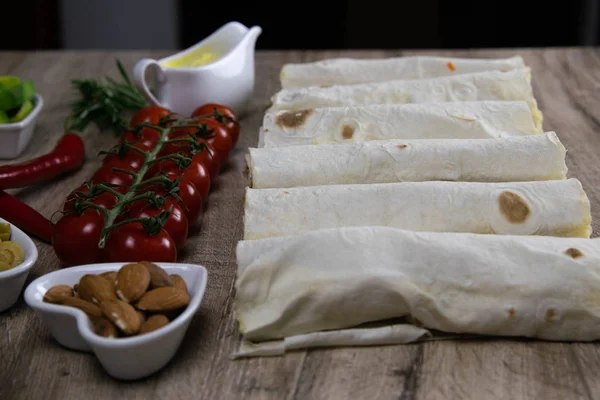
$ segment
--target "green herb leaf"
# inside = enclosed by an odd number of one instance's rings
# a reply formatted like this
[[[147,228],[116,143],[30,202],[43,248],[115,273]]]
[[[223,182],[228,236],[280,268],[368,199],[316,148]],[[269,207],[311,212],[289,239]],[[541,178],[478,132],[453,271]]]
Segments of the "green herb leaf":
[[[81,98],[72,104],[72,112],[65,124],[67,130],[82,131],[92,122],[101,130],[110,130],[117,134],[128,128],[125,112],[136,111],[147,105],[146,99],[132,83],[120,61],[116,60],[117,67],[125,83],[120,83],[109,77],[99,81],[91,79],[84,80],[78,79],[72,80],[73,88],[80,93]]]

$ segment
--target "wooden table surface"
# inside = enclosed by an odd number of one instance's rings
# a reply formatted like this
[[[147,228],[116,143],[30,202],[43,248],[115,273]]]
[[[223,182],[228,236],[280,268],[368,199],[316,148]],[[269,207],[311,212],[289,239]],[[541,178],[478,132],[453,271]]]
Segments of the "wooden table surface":
[[[252,111],[242,120],[242,135],[229,164],[215,186],[201,227],[192,232],[180,261],[204,264],[209,272],[208,286],[203,304],[191,324],[180,350],[166,368],[149,378],[134,382],[120,382],[109,377],[92,354],[76,352],[62,348],[52,340],[47,329],[22,299],[10,310],[0,314],[0,399],[182,399],[453,399],[541,398],[588,399],[600,396],[600,348],[595,344],[578,344],[498,339],[431,342],[397,346],[315,350],[294,352],[283,357],[232,360],[228,357],[238,347],[239,337],[232,312],[235,272],[235,245],[242,235],[242,196],[247,182],[243,173],[245,149],[256,145],[258,128],[270,96],[279,89],[279,70],[285,62],[301,62],[336,56],[378,57],[413,54],[417,52],[380,51],[358,52],[259,52],[256,59],[257,79]],[[594,231],[600,230],[600,55],[595,48],[571,49],[524,49],[473,51],[428,51],[421,54],[485,57],[505,57],[520,53],[532,68],[534,91],[545,117],[544,129],[556,131],[568,150],[567,161],[570,176],[580,179],[591,201]],[[13,74],[32,79],[46,101],[33,139],[20,161],[50,151],[62,131],[63,122],[75,97],[69,81],[75,78],[97,78],[106,74],[116,76],[115,59],[119,58],[130,72],[138,58],[148,56],[159,58],[169,53],[58,52],[0,53],[0,74]],[[61,207],[67,193],[89,177],[99,164],[96,153],[113,145],[117,139],[111,134],[91,127],[83,134],[89,159],[81,170],[61,179],[38,186],[12,192],[48,217]],[[51,246],[36,241],[40,255],[28,282],[59,267]]]

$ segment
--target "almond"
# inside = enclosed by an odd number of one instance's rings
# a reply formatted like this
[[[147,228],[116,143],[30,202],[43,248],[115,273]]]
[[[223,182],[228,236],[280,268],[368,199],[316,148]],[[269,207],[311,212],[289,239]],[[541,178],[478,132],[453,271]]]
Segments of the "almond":
[[[185,306],[189,304],[190,298],[187,292],[173,286],[174,287],[165,287],[154,289],[148,292],[141,298],[137,304],[137,309],[155,312],[163,312],[177,309]]]
[[[95,331],[98,335],[109,338],[118,338],[118,333],[117,329],[114,324],[105,318],[100,318],[95,321]]]
[[[184,279],[179,275],[175,274],[171,275],[170,276],[174,286],[183,290],[187,293],[188,293],[187,286]]]
[[[71,287],[67,285],[58,285],[49,289],[45,294],[42,301],[50,303],[59,304],[66,298],[69,297],[73,297],[73,291]]]
[[[110,271],[99,274],[102,276],[114,285],[117,277],[117,271]]]
[[[171,321],[173,321],[179,317],[185,310],[185,308],[179,308],[179,309],[168,311],[167,311],[163,314]]]
[[[146,316],[144,312],[137,310],[136,309],[136,313],[137,313],[140,320],[140,324],[143,324],[146,320]]]
[[[93,318],[97,318],[102,317],[102,312],[100,308],[96,305],[88,301],[79,298],[73,297],[68,297],[63,299],[61,303],[63,305],[74,307],[79,309],[85,312],[89,316]]]
[[[107,318],[119,328],[119,330],[128,335],[133,335],[139,331],[141,324],[140,318],[135,309],[129,304],[120,300],[107,300],[102,302],[100,306],[102,311]]]
[[[80,279],[78,287],[78,292],[82,299],[98,304],[105,300],[112,300],[116,299],[113,284],[103,277],[99,275],[86,274]]]
[[[148,269],[151,278],[150,281],[150,288],[156,288],[168,286],[172,286],[173,283],[168,273],[164,269],[153,263],[145,261],[139,263],[142,264]]]
[[[139,334],[147,333],[158,329],[165,326],[169,323],[169,319],[165,316],[161,314],[156,314],[147,319],[142,325],[140,329]]]
[[[148,289],[150,282],[150,273],[146,267],[147,266],[137,263],[131,263],[125,265],[118,271],[116,281],[116,292],[118,297],[122,300],[129,303],[140,299]]]

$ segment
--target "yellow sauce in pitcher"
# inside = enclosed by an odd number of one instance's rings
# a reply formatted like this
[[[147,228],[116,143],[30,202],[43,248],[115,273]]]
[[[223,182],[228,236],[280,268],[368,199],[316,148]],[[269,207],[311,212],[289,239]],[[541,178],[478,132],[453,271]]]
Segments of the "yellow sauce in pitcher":
[[[209,48],[200,48],[188,53],[174,59],[163,62],[162,65],[166,67],[175,68],[183,68],[196,67],[206,65],[211,63],[219,59],[221,57],[216,52]]]

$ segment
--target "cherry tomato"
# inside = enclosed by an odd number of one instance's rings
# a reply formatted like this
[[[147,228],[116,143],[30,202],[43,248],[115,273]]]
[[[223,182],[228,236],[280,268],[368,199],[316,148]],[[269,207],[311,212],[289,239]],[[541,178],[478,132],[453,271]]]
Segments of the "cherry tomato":
[[[191,151],[191,147],[189,143],[183,142],[175,142],[171,143],[165,143],[158,154],[159,158],[161,156],[179,153],[185,155],[189,154]],[[175,139],[177,138],[172,138]]]
[[[183,209],[190,223],[194,223],[202,214],[202,203],[203,199],[195,185],[187,177],[183,176],[179,184],[179,190],[178,194],[182,200],[183,205]],[[172,176],[169,179],[174,180]]]
[[[179,190],[177,193],[181,200],[181,205],[190,225],[192,225],[202,215],[202,204],[203,200],[198,190],[188,177],[183,176],[179,183]],[[144,193],[148,191],[153,191],[160,195],[167,194],[162,183],[152,183],[150,184],[144,185],[138,189],[138,193]],[[163,172],[169,180],[174,181],[181,175],[180,171],[174,168]]]
[[[207,128],[212,131],[209,138],[206,139],[206,143],[211,144],[216,151],[215,158],[218,158],[218,165],[222,167],[225,163],[229,156],[233,147],[232,137],[220,123],[214,120],[206,118],[200,118],[196,122],[201,125],[206,125]]]
[[[216,157],[216,151],[213,145],[209,143],[205,143],[206,147],[202,150],[194,155],[194,159],[205,166],[207,170],[212,181],[214,181],[218,175],[219,170],[221,166],[218,159]]]
[[[190,164],[183,170],[174,159],[165,159],[152,164],[147,173],[145,179],[155,176],[163,172],[167,173],[169,172],[186,177],[195,185],[203,200],[207,199],[210,189],[211,182],[209,173],[202,160],[200,153],[192,157]]]
[[[174,120],[178,120],[183,119],[183,116],[177,113],[171,112],[170,112],[166,118],[165,116],[165,119]],[[165,127],[171,126],[177,122],[174,121],[170,121],[166,123],[159,123],[160,126]]]
[[[210,104],[205,104],[199,107],[192,113],[192,117],[204,117],[214,119],[222,124],[227,130],[232,138],[233,146],[235,146],[238,140],[240,131],[239,121],[233,111],[228,107],[220,104],[208,103]]]
[[[97,210],[87,209],[79,216],[69,213],[65,214],[54,226],[52,238],[52,245],[57,256],[64,265],[69,266],[102,262],[104,252],[98,246],[104,224],[104,216]]]
[[[123,225],[111,231],[108,236],[105,247],[108,262],[132,262],[144,260],[154,262],[176,262],[177,258],[177,249],[174,241],[166,231],[162,229],[156,234],[150,234],[145,231],[141,223],[137,222]]]
[[[118,168],[126,170],[131,170],[131,168],[126,160],[122,160],[116,159],[112,163],[103,165],[95,172],[91,179],[92,182],[97,183],[108,183],[116,185],[124,186],[129,187],[133,182],[133,176],[124,172],[118,171],[114,171],[113,168]]]
[[[132,118],[130,122],[130,128],[135,128],[136,125],[141,123],[158,124],[162,118],[169,116],[170,112],[168,109],[158,106],[148,106],[142,108],[135,113]]]
[[[108,192],[104,192],[98,195],[93,198],[89,198],[76,192],[88,193],[90,189],[87,184],[84,184],[72,191],[67,197],[63,207],[63,212],[69,212],[73,211],[73,206],[77,198],[82,198],[88,201],[106,209],[112,209],[118,200],[116,196]],[[117,188],[112,188],[119,192],[123,192],[126,190],[123,188]]]
[[[189,179],[194,185],[197,189],[202,199],[207,200],[210,189],[211,183],[211,178],[208,170],[204,164],[203,155],[199,153],[193,156],[190,164],[183,172],[183,176]]]
[[[117,153],[113,153],[109,154],[104,158],[103,163],[104,165],[109,164],[118,163],[117,159],[118,160],[125,160],[130,169],[134,171],[138,171],[142,166],[145,161],[146,155],[143,154],[133,149],[123,149],[125,150],[118,149]],[[141,143],[131,143],[131,145],[143,151],[148,152],[152,150],[147,146]]]
[[[194,136],[197,131],[197,129],[192,127],[175,127],[170,130],[170,131],[168,135],[168,139],[174,138],[189,137],[190,135]]]
[[[170,170],[174,170],[179,169],[178,165],[174,160],[170,159],[165,159],[163,160],[157,161],[151,164],[147,172],[144,177],[144,181],[145,180],[158,175],[162,172],[166,172]]]
[[[204,139],[196,138],[196,142],[200,143],[204,142],[206,147],[196,154],[197,158],[206,168],[212,181],[216,178],[220,167],[219,160],[216,155],[217,153],[213,144],[207,143]],[[191,152],[191,147],[189,143],[181,142],[175,142],[171,143],[168,143],[164,145],[159,153],[159,156],[163,156],[177,153],[188,156]],[[173,139],[177,139],[177,137],[173,137]]]
[[[154,148],[160,139],[161,133],[155,129],[144,127],[139,133],[139,134],[132,130],[124,132],[120,139],[120,143],[126,142],[133,143],[138,143],[144,145],[150,149]]]
[[[156,207],[145,200],[140,200],[131,204],[124,218],[143,218],[152,217],[157,215],[164,210],[167,211],[172,207],[172,212],[163,228],[171,237],[175,243],[176,247],[180,249],[184,246],[188,233],[188,223],[187,218],[180,204],[173,198],[167,197],[165,200],[165,204],[161,207]]]

